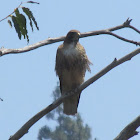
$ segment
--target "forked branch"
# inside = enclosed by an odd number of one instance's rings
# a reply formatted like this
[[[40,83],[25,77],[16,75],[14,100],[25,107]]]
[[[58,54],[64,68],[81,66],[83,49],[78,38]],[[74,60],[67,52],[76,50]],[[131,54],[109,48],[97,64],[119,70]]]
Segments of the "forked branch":
[[[112,69],[117,66],[129,60],[133,57],[140,53],[140,48],[139,48],[134,51],[130,53],[118,60],[115,58],[113,62],[99,72],[94,76],[89,79],[76,89],[74,92],[66,93],[65,96],[63,96],[58,99],[51,104],[47,107],[38,113],[33,117],[26,123],[12,136],[11,136],[9,140],[17,140],[23,136],[23,135],[27,133],[31,126],[34,124],[40,119],[48,113],[54,109],[62,103],[64,99],[68,98],[74,94],[78,93],[83,90],[91,84],[100,78]],[[123,140],[125,140],[124,138]]]
[[[131,25],[130,26],[130,21],[131,23],[132,19],[127,19],[124,23],[118,26],[110,28],[103,30],[94,31],[83,33],[81,33],[81,38],[91,36],[99,35],[104,34],[111,35],[126,42],[133,43],[131,44],[139,45],[140,47],[140,42],[135,41],[124,38],[112,32],[114,31],[125,28],[130,28],[134,30],[135,31],[140,34],[140,31]],[[53,38],[49,38],[43,41],[41,41],[32,45],[26,46],[22,48],[16,49],[9,49],[2,47],[0,50],[0,56],[2,56],[8,54],[13,54],[22,53],[36,49],[45,45],[46,45],[62,41],[65,39],[65,36],[60,36],[62,37]]]

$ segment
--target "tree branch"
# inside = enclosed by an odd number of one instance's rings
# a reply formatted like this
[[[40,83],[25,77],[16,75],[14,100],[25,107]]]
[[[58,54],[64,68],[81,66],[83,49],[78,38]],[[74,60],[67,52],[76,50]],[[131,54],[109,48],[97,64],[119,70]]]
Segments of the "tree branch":
[[[127,140],[132,137],[136,135],[138,135],[139,131],[138,133],[136,130],[140,125],[140,116],[138,116],[138,117],[125,127],[120,133],[114,140]]]
[[[81,33],[81,38],[91,36],[99,35],[104,34],[111,35],[126,42],[128,42],[136,45],[140,45],[140,42],[134,41],[127,39],[124,38],[114,33],[111,32],[114,31],[125,28],[130,28],[137,32],[138,33],[140,33],[140,31],[134,27],[130,25],[130,21],[131,23],[132,19],[127,19],[124,23],[118,26],[110,28],[103,30],[94,31],[83,33]],[[16,49],[11,49],[1,48],[0,51],[0,56],[2,56],[8,54],[14,54],[27,52],[38,48],[42,46],[58,42],[63,41],[64,41],[65,37],[66,36],[60,36],[62,37],[53,38],[49,38],[43,41],[41,41],[32,45],[26,46],[22,48]]]
[[[97,80],[108,72],[115,67],[129,60],[131,60],[131,58],[140,53],[140,48],[139,48],[134,51],[130,53],[118,60],[115,58],[113,62],[99,72],[94,76],[89,79],[76,89],[72,92],[64,94],[66,95],[64,96],[63,96],[58,99],[51,104],[47,107],[38,113],[33,117],[26,123],[12,136],[11,136],[9,140],[17,140],[23,136],[23,135],[27,133],[31,126],[34,124],[41,118],[48,113],[54,109],[62,103],[64,99],[68,98],[73,95],[77,93],[78,93],[83,90],[91,84]]]

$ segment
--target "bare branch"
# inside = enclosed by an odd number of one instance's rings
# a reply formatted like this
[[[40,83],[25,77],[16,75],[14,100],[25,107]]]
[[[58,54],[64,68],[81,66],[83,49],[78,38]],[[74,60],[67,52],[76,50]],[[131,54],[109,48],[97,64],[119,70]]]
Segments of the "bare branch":
[[[108,72],[115,67],[129,60],[131,60],[131,58],[140,53],[140,48],[139,48],[134,51],[130,53],[118,60],[115,58],[113,62],[99,72],[95,75],[89,79],[80,86],[79,87],[80,92],[81,91],[97,80]]]
[[[138,133],[136,130],[140,125],[140,116],[138,116],[138,117],[125,127],[120,133],[114,140],[127,140],[132,137],[139,134]]]
[[[123,26],[129,26],[131,21],[133,20],[128,18],[123,24],[125,25]]]
[[[136,45],[140,45],[140,42],[134,41],[127,39],[124,38],[114,33],[111,32],[114,31],[124,28],[130,28],[137,32],[138,33],[140,33],[140,31],[134,27],[130,25],[131,19],[129,20],[128,18],[124,23],[118,26],[110,28],[103,30],[94,31],[83,33],[81,33],[81,38],[91,36],[99,35],[104,34],[111,35],[117,38],[122,40]],[[42,46],[58,42],[63,41],[64,41],[65,37],[66,36],[60,36],[62,37],[53,38],[49,38],[43,41],[41,41],[31,45],[23,47],[24,48],[15,49],[11,49],[1,48],[0,51],[0,56],[2,56],[8,54],[13,54],[22,53],[36,49]]]
[[[38,113],[33,117],[26,123],[12,136],[11,136],[9,140],[17,140],[23,136],[23,135],[27,133],[31,126],[37,122],[38,120],[51,111],[61,104],[65,98],[68,98],[74,94],[78,93],[83,90],[91,84],[97,80],[108,72],[115,67],[129,60],[136,55],[140,53],[140,48],[139,48],[134,51],[130,53],[118,60],[115,58],[113,62],[99,72],[94,76],[93,77],[89,79],[76,89],[72,92],[64,94],[66,95],[64,96],[63,96],[58,99],[47,107]]]
[[[111,32],[107,32],[107,34],[111,35],[123,41],[137,45],[139,45],[140,47],[140,42],[135,41],[124,38],[116,34]]]
[[[2,56],[8,54],[14,54],[26,52],[33,50],[45,45],[51,44],[56,42],[63,41],[65,37],[63,35],[62,37],[54,38],[50,38],[43,41],[41,41],[32,45],[26,46],[24,48],[14,49],[7,49],[3,47],[0,49],[0,56]]]
[[[140,30],[139,30],[133,26],[131,25],[129,25],[129,29],[130,28],[134,30],[138,33],[140,34]]]
[[[48,113],[54,109],[61,104],[63,100],[65,97],[63,97],[65,96],[61,97],[47,107],[43,109],[43,110],[38,113],[27,122],[12,136],[11,136],[9,140],[16,140],[20,139],[23,135],[27,133],[31,126],[34,124],[40,119]]]

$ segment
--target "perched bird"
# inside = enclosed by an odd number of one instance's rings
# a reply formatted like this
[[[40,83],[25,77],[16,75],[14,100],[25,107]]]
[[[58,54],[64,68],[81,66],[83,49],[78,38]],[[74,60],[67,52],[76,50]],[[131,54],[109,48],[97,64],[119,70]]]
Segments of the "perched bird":
[[[84,48],[79,42],[80,32],[76,30],[73,30],[69,31],[62,45],[59,46],[57,50],[56,59],[55,71],[59,78],[60,83],[60,87],[61,93],[62,95],[75,89],[81,85],[84,81],[85,74],[86,70],[90,71],[89,65],[92,64],[89,60],[87,56]],[[79,94],[74,95],[69,98],[64,100],[63,103],[63,112],[68,115],[75,115],[77,112],[77,110],[79,102],[81,92],[77,93]]]

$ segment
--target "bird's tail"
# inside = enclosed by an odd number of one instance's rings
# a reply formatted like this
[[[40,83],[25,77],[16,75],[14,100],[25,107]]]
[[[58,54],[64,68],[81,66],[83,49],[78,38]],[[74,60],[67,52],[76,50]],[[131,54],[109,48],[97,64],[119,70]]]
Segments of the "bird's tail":
[[[63,105],[63,112],[68,115],[75,115],[77,112],[77,110],[79,102],[81,92],[75,96],[74,94],[71,98],[70,96],[69,98],[64,100]]]

